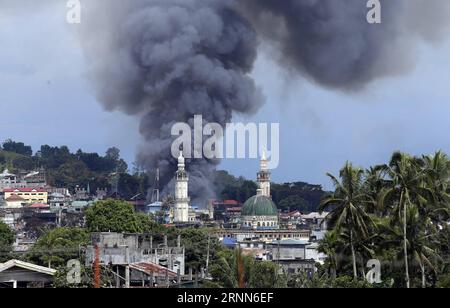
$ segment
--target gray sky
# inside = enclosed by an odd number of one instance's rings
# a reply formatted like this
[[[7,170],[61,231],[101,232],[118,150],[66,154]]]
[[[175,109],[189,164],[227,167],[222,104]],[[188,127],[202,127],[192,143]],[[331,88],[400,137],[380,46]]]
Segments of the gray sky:
[[[300,180],[329,186],[325,172],[337,173],[347,159],[364,168],[374,164],[386,162],[394,150],[401,150],[415,154],[430,153],[440,149],[450,153],[450,140],[448,136],[450,129],[450,94],[447,87],[450,77],[450,39],[438,45],[419,45],[416,54],[417,65],[411,73],[400,77],[383,79],[369,85],[366,90],[354,94],[325,90],[301,78],[295,79],[287,75],[265,54],[260,54],[253,76],[267,98],[266,103],[258,114],[249,118],[234,118],[238,120],[262,122],[279,122],[281,127],[281,151],[279,168],[273,171],[274,181],[289,181]],[[65,6],[57,6],[42,10],[12,10],[7,14],[1,9],[5,1],[0,2],[0,140],[11,138],[32,145],[35,151],[40,144],[67,145],[74,151],[78,149],[103,153],[109,146],[117,146],[122,150],[122,154],[130,163],[133,159],[140,141],[137,119],[115,112],[105,112],[97,102],[85,74],[86,70],[84,57],[75,35],[76,26],[65,24]],[[227,160],[221,166],[234,174],[254,178],[258,162],[253,160]]]

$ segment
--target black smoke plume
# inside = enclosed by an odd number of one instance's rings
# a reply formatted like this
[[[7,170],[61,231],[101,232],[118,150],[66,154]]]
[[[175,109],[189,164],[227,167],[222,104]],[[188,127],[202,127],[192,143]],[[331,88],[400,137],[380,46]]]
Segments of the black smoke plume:
[[[86,11],[90,12],[86,28],[83,34],[84,42],[101,101],[109,109],[117,109],[140,116],[140,131],[146,142],[138,156],[139,161],[150,171],[160,168],[162,185],[170,183],[177,164],[170,151],[172,139],[170,132],[174,123],[191,121],[194,115],[203,115],[203,121],[224,124],[230,121],[234,112],[249,113],[256,111],[262,100],[253,80],[247,75],[251,70],[257,54],[257,40],[255,32],[249,23],[231,6],[229,1],[213,0],[206,1],[198,0],[111,0],[107,1],[91,1]],[[214,197],[212,181],[214,171],[218,161],[202,160],[193,160],[188,163],[190,174],[190,190],[193,199],[205,200]]]
[[[299,73],[322,86],[347,90],[359,90],[372,81],[387,76],[393,76],[407,72],[414,67],[415,50],[418,40],[434,41],[439,40],[446,30],[450,5],[449,1],[433,0],[381,0],[381,24],[369,24],[366,17],[369,10],[366,0],[248,0],[239,2],[241,9],[252,21],[258,32],[278,53],[279,63],[293,73]]]
[[[92,0],[83,2],[82,39],[100,101],[110,110],[117,109],[140,117],[140,131],[146,142],[138,156],[139,161],[150,171],[160,168],[162,184],[166,186],[170,181],[176,168],[176,163],[170,152],[171,141],[170,130],[174,122],[187,122],[199,113],[205,121],[224,124],[230,121],[234,113],[251,113],[257,111],[262,102],[262,96],[249,76],[256,58],[260,42],[278,51],[278,62],[293,73],[300,74],[322,86],[346,90],[359,90],[376,79],[405,72],[413,68],[415,43],[421,39],[438,41],[448,12],[448,1],[428,0],[398,0],[382,1],[382,25],[371,25],[366,22],[367,0],[240,0]],[[218,161],[193,160],[188,162],[191,179],[190,190],[194,199],[205,200],[213,196],[212,176]]]

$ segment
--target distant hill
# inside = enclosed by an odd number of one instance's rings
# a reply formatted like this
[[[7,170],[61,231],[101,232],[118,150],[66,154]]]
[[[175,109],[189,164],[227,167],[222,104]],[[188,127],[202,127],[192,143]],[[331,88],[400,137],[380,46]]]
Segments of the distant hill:
[[[271,188],[271,192],[273,200],[279,209],[286,211],[291,211],[298,210],[302,212],[310,212],[317,211],[320,201],[327,192],[322,189],[321,185],[315,185],[302,182],[296,182],[292,183],[284,183],[282,184],[272,183]],[[256,194],[257,186],[256,182],[248,180],[242,177],[237,178],[225,171],[217,171],[215,180],[216,194],[225,200],[228,199],[232,199],[244,203],[247,199]]]
[[[47,183],[56,187],[64,187],[74,191],[75,187],[89,187],[93,193],[98,188],[105,188],[111,191],[118,187],[118,196],[124,199],[129,199],[137,195],[146,196],[151,184],[148,175],[139,171],[130,172],[124,160],[120,158],[120,150],[114,147],[107,150],[103,156],[97,153],[87,153],[80,150],[71,153],[67,146],[55,147],[43,144],[36,153],[32,153],[31,147],[19,142],[6,140],[0,148],[0,172],[7,168],[12,172],[17,173],[21,171],[32,171],[44,167]],[[272,197],[277,206],[284,211],[300,210],[302,212],[316,211],[321,199],[325,194],[320,185],[314,185],[302,182],[272,184]],[[225,171],[216,171],[214,182],[217,197],[224,200],[231,199],[244,203],[247,199],[256,194],[257,186],[256,182],[240,177],[236,177]]]

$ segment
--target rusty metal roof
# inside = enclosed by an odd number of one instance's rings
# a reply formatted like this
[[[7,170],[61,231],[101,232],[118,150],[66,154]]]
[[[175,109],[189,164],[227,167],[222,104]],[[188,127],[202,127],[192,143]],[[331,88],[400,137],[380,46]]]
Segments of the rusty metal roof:
[[[142,272],[146,274],[151,275],[157,274],[161,276],[166,276],[166,272],[169,277],[177,277],[177,273],[162,266],[155,263],[149,262],[140,262],[136,263],[130,264],[130,268]]]

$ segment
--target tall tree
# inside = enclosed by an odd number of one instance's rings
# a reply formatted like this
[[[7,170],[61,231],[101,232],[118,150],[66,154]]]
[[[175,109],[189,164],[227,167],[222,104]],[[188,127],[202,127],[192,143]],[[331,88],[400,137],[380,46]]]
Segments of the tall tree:
[[[92,232],[123,232],[138,233],[143,231],[142,221],[134,211],[133,207],[130,203],[122,201],[109,199],[109,200],[98,201],[91,207],[86,210],[86,220],[88,229]]]
[[[403,230],[403,245],[405,273],[405,279],[406,287],[410,288],[410,282],[408,252],[408,222],[407,217],[408,209],[415,204],[420,208],[426,205],[427,200],[425,196],[429,196],[430,190],[423,186],[424,173],[421,168],[422,163],[419,159],[410,156],[404,153],[396,152],[393,155],[389,164],[385,168],[390,178],[389,185],[380,196],[380,200],[383,207],[387,205],[387,201],[392,201],[393,209],[397,219],[402,222]],[[397,220],[393,220],[394,224]]]
[[[12,249],[12,244],[14,243],[15,235],[14,231],[9,228],[6,224],[0,221],[0,262],[5,261],[10,253]]]
[[[340,172],[340,181],[332,175],[328,174],[332,181],[335,187],[335,192],[322,200],[319,210],[323,211],[327,209],[331,209],[330,213],[327,217],[330,227],[335,228],[338,233],[342,233],[348,230],[349,236],[349,241],[352,257],[353,270],[354,278],[357,279],[357,269],[355,243],[356,237],[365,237],[369,236],[369,229],[372,224],[370,216],[366,213],[364,209],[367,202],[367,195],[362,191],[363,183],[363,169],[353,167],[348,161]]]
[[[44,235],[40,237],[27,255],[27,258],[33,261],[46,266],[51,267],[65,266],[67,261],[71,259],[78,259],[81,245],[86,245],[90,239],[89,234],[86,230],[78,228],[59,228],[47,231]]]

